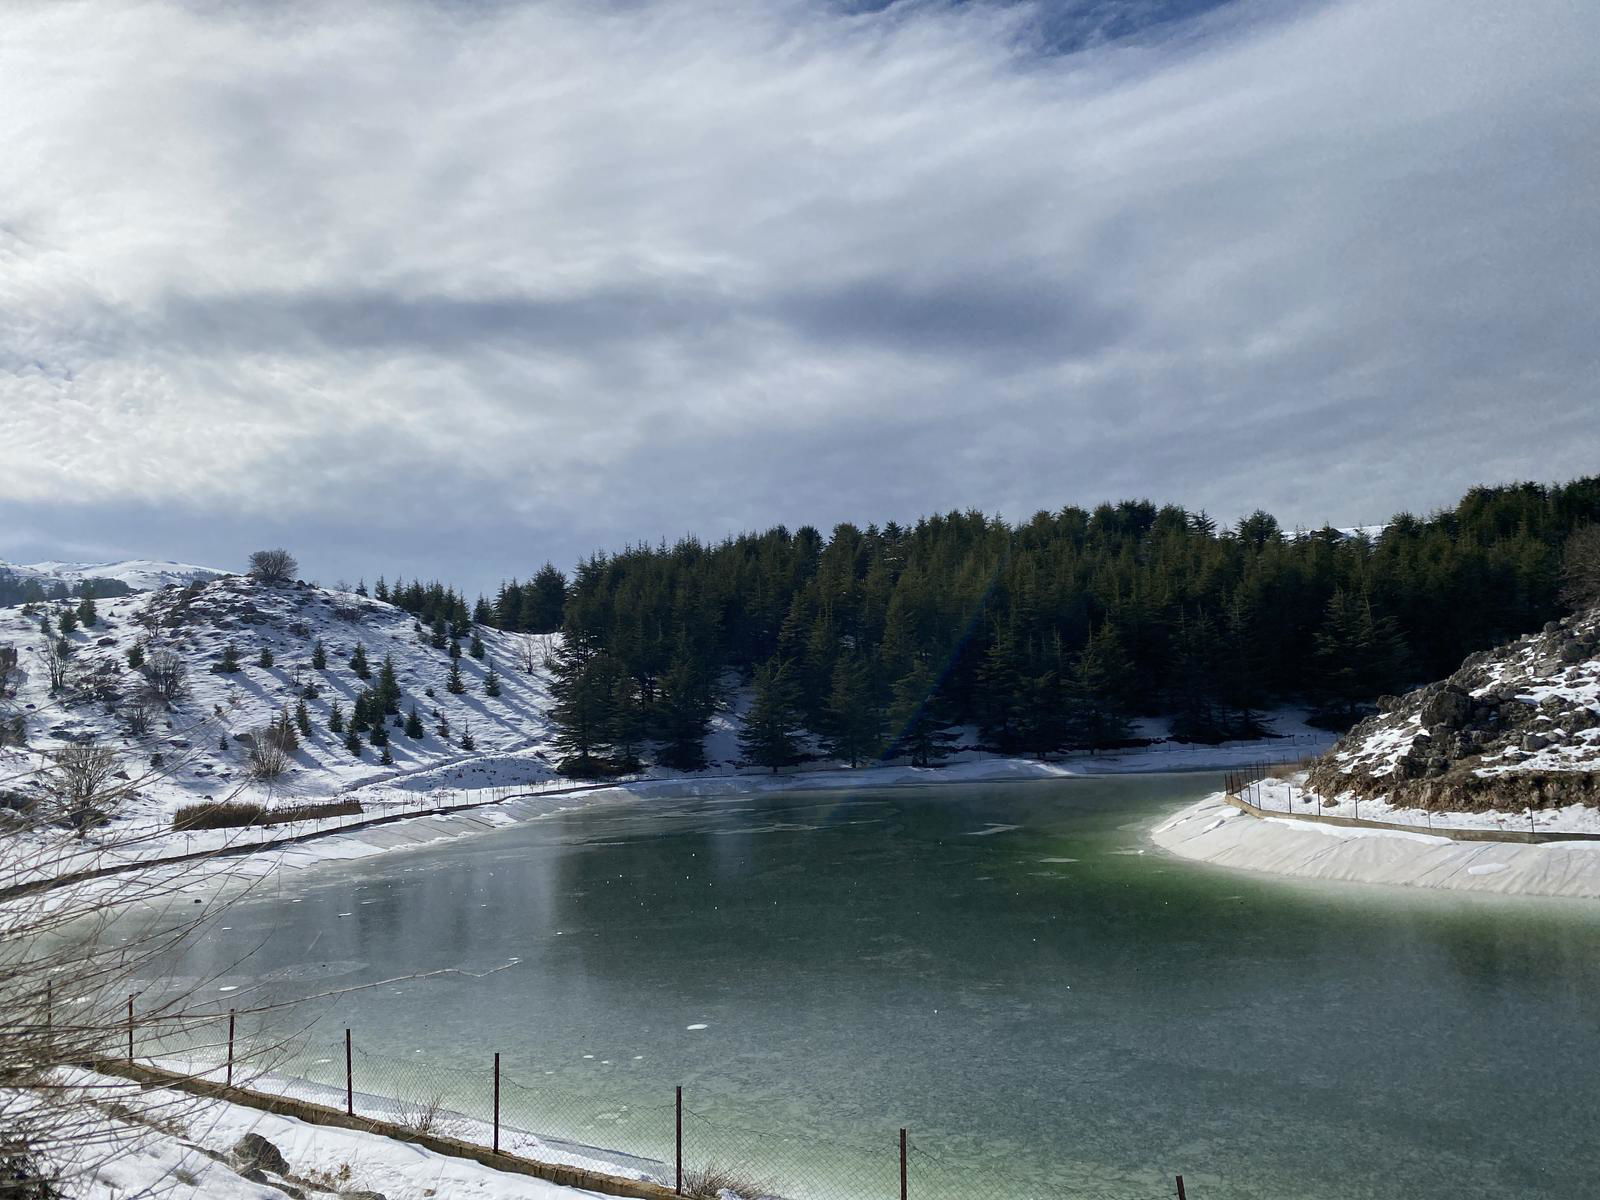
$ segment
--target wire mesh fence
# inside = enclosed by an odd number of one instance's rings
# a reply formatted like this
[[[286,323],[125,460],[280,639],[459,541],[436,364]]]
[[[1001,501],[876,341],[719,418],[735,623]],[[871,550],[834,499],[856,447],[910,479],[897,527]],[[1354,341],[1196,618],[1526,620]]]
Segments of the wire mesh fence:
[[[681,1087],[644,1092],[573,1087],[553,1070],[492,1054],[473,1067],[439,1061],[422,1049],[405,1054],[368,1049],[353,1030],[281,1040],[244,1033],[242,1020],[233,1011],[167,1022],[130,1004],[127,1015],[107,1037],[108,1056],[235,1088],[234,1098],[246,1104],[262,1093],[317,1105],[383,1124],[402,1134],[451,1139],[537,1163],[652,1184],[677,1194],[709,1200],[955,1200],[985,1193],[1070,1200],[1151,1200],[1196,1194],[1177,1177],[1144,1174],[1095,1180],[1091,1170],[1066,1177],[1048,1167],[1010,1171],[998,1179],[995,1164],[972,1155],[971,1138],[913,1135],[905,1129],[869,1124],[852,1139],[829,1135],[723,1103],[697,1104],[695,1092]]]

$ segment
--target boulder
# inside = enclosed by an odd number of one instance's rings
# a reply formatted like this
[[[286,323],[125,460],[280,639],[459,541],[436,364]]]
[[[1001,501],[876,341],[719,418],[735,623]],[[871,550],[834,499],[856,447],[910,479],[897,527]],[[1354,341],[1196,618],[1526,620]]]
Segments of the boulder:
[[[245,1133],[233,1147],[231,1152],[246,1171],[257,1169],[264,1170],[281,1176],[289,1174],[289,1165],[277,1147],[259,1134]]]
[[[1546,748],[1550,743],[1548,738],[1541,734],[1530,732],[1523,735],[1520,742],[1520,746],[1523,751],[1531,753]]]
[[[1442,727],[1448,731],[1459,727],[1471,717],[1473,705],[1471,699],[1459,690],[1443,689],[1431,697],[1423,704],[1419,714],[1422,725],[1429,728]]]

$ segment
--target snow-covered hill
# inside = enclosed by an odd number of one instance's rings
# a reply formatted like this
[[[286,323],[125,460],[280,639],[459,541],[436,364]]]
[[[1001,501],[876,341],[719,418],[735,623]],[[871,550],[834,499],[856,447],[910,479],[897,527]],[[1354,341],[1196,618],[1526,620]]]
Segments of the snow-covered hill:
[[[61,582],[70,587],[87,579],[108,579],[123,583],[134,591],[149,591],[172,585],[185,586],[194,582],[203,582],[218,578],[227,573],[219,569],[161,560],[135,559],[101,563],[81,563],[50,561],[28,564],[10,564],[0,560],[0,573],[20,580],[33,579],[42,583]]]
[[[30,751],[93,738],[119,751],[130,774],[148,771],[154,754],[171,773],[146,787],[124,815],[148,820],[207,797],[263,800],[270,789],[249,781],[249,740],[278,714],[293,709],[313,683],[317,694],[306,701],[313,731],[293,756],[291,768],[269,791],[273,799],[312,799],[383,780],[411,789],[531,782],[553,774],[544,753],[550,733],[542,646],[526,636],[481,629],[487,656],[481,661],[464,652],[458,662],[466,691],[454,696],[446,689],[451,662],[447,649],[433,649],[411,615],[385,602],[303,584],[267,588],[241,575],[97,602],[98,623],[71,632],[72,699],[52,694],[41,620],[67,605],[0,608],[0,645],[17,648],[15,695],[4,706],[26,718]],[[402,692],[401,715],[415,705],[425,728],[419,739],[388,725],[394,766],[379,765],[380,751],[366,744],[356,757],[328,724],[335,701],[348,721],[357,694],[367,687],[348,662],[358,644],[363,646],[375,680],[385,656],[391,656]],[[141,642],[147,657],[170,649],[187,667],[188,695],[167,709],[157,709],[148,734],[130,728],[144,681],[127,656]],[[235,674],[213,672],[230,641],[237,649],[240,668]],[[485,680],[492,663],[500,680],[500,696],[486,695]],[[318,639],[326,649],[326,669],[310,665]],[[475,747],[470,752],[459,744],[469,728]],[[260,666],[263,648],[271,651],[272,666]],[[532,673],[522,669],[530,655],[538,665]],[[20,767],[21,753],[7,752]]]
[[[1311,769],[1309,790],[1330,799],[1345,795],[1432,810],[1539,809],[1600,802],[1600,609],[1593,609],[1491,651],[1471,655],[1452,677],[1380,704],[1381,712],[1358,725]]]

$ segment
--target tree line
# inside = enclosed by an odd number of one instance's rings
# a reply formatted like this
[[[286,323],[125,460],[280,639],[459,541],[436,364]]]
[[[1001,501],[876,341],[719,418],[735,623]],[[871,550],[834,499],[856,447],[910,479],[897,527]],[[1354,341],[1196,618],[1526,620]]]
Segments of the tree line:
[[[956,726],[975,726],[986,749],[1039,755],[1128,744],[1134,716],[1168,714],[1174,736],[1199,742],[1260,735],[1263,711],[1284,700],[1308,701],[1329,726],[1348,724],[1376,696],[1452,672],[1464,655],[1535,627],[1560,611],[1564,546],[1575,533],[1600,521],[1600,477],[1552,486],[1475,487],[1457,505],[1425,517],[1399,513],[1375,536],[1333,530],[1287,531],[1261,510],[1224,529],[1203,512],[1137,501],[1040,513],[1018,525],[976,512],[954,512],[900,524],[767,530],[708,544],[695,539],[592,556],[580,563],[560,599],[562,643],[549,662],[563,768],[581,776],[635,769],[646,755],[681,770],[704,766],[704,738],[730,681],[754,685],[740,740],[746,760],[775,768],[820,753],[856,764],[893,756],[932,763],[948,752]],[[529,586],[554,585],[544,571],[533,584],[507,589],[477,614],[504,628],[536,628],[556,611],[553,602],[528,624]]]

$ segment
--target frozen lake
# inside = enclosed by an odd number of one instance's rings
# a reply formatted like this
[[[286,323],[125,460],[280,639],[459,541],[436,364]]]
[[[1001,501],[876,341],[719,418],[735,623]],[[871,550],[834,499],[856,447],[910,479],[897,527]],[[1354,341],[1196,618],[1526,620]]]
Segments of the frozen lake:
[[[442,846],[309,869],[237,904],[179,968],[225,1007],[450,967],[494,974],[413,979],[314,1003],[300,1016],[319,1019],[293,1069],[342,1081],[342,1029],[355,1028],[357,1087],[487,1112],[490,1056],[502,1053],[508,1121],[624,1150],[658,1154],[669,1146],[673,1086],[685,1086],[689,1159],[758,1160],[756,1173],[791,1195],[897,1194],[896,1133],[911,1129],[913,1195],[1082,1196],[1155,1200],[1181,1171],[1194,1198],[1574,1197],[1589,1190],[1600,1087],[1593,1046],[1600,1015],[1600,910],[1596,906],[1318,886],[1208,869],[1161,857],[1143,833],[1158,816],[1216,788],[1213,776],[1135,777],[620,803],[589,808]]]

